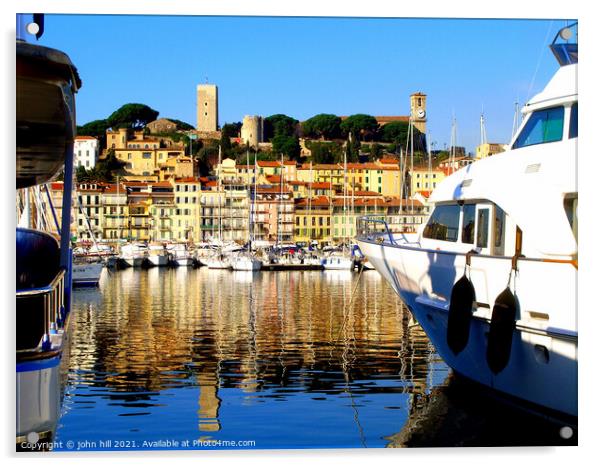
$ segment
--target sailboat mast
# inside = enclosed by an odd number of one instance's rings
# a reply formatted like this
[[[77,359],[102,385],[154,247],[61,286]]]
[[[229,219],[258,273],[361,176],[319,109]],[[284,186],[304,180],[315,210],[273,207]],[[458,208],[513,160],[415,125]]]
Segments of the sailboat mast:
[[[412,200],[413,194],[413,171],[414,149],[414,128],[413,117],[410,117],[410,178],[409,199],[411,208],[412,216],[414,212],[414,205]]]
[[[218,238],[221,247],[222,239],[222,198],[221,191],[222,193],[221,174],[221,144],[218,149],[218,171],[217,169],[218,175]]]
[[[312,223],[311,225],[312,219],[312,201],[313,191],[312,187],[313,175],[313,167],[312,165],[313,161],[310,161],[310,171],[309,192],[309,220],[310,224],[308,225],[310,245],[311,245],[312,239]]]

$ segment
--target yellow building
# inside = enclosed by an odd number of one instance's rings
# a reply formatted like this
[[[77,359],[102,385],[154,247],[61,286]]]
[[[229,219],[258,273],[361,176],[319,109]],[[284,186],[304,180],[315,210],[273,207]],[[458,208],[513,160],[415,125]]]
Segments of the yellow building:
[[[485,143],[477,146],[476,151],[476,159],[480,159],[502,152],[505,150],[504,144],[494,143]]]
[[[119,183],[107,186],[102,194],[103,216],[103,222],[102,226],[104,239],[127,239],[129,227],[129,212],[127,198],[127,191],[124,184]]]
[[[412,175],[412,193],[419,193],[428,196],[446,176],[444,171],[439,169],[418,168],[414,168]]]
[[[178,241],[192,241],[197,242],[201,240],[200,219],[201,203],[200,205],[201,187],[200,180],[192,177],[178,178],[172,181],[175,205],[176,209],[175,215],[172,217],[173,225],[174,239]]]
[[[293,240],[296,242],[304,242],[309,244],[313,241],[317,241],[321,244],[331,242],[331,207],[329,198],[325,196],[318,196],[318,197],[299,199],[295,204],[295,214],[294,233]]]

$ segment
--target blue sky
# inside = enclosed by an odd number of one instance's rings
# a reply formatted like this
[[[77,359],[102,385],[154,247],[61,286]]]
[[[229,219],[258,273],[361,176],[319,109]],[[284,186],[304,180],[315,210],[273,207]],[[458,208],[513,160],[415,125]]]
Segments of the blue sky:
[[[144,103],[159,111],[161,117],[174,117],[196,125],[195,85],[207,81],[219,85],[220,124],[241,120],[245,114],[268,115],[282,112],[303,121],[317,113],[391,115],[408,115],[409,95],[418,90],[428,95],[428,128],[437,149],[449,145],[452,114],[457,118],[457,142],[472,152],[479,141],[479,116],[484,109],[488,141],[508,142],[512,126],[514,101],[524,102],[543,87],[558,67],[547,46],[566,21],[529,20],[391,19],[163,16],[46,15],[46,31],[40,43],[66,51],[78,68],[84,84],[78,96],[78,124],[105,117],[121,105],[130,102]]]

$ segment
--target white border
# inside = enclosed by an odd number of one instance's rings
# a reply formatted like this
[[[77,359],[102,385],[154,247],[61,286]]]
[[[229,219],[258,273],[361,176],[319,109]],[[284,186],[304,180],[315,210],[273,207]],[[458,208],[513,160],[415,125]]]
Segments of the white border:
[[[599,406],[600,370],[600,314],[602,310],[598,300],[594,301],[594,293],[600,286],[600,274],[592,275],[600,255],[595,253],[594,242],[602,232],[600,224],[596,219],[600,206],[599,197],[594,197],[592,187],[597,186],[601,174],[599,140],[595,135],[600,133],[593,109],[598,107],[599,99],[600,23],[592,2],[560,1],[533,2],[513,0],[504,0],[491,7],[488,2],[463,0],[418,2],[374,0],[363,2],[355,0],[311,0],[290,2],[234,0],[178,0],[107,0],[97,3],[61,0],[43,1],[22,0],[16,5],[2,3],[3,47],[2,100],[4,108],[0,112],[3,146],[4,169],[2,207],[10,226],[1,229],[0,243],[3,251],[12,251],[12,260],[5,259],[6,271],[2,283],[5,299],[4,309],[14,309],[12,269],[14,261],[14,212],[12,175],[14,171],[14,75],[14,15],[17,11],[30,12],[117,14],[190,14],[217,15],[433,17],[496,18],[579,18],[580,44],[580,62],[579,91],[581,95],[579,188],[581,192],[579,296],[581,342],[580,361],[580,448],[417,449],[400,451],[380,450],[330,450],[243,452],[155,452],[135,455],[82,453],[77,455],[58,454],[35,456],[34,460],[13,453],[14,417],[14,353],[7,351],[3,358],[0,370],[3,377],[2,398],[6,404],[3,411],[2,434],[5,458],[11,463],[17,458],[35,461],[70,463],[85,461],[87,465],[98,465],[119,458],[136,462],[143,460],[146,465],[164,464],[166,459],[174,458],[186,464],[215,464],[226,461],[239,461],[251,466],[278,464],[305,465],[309,462],[319,465],[346,464],[419,462],[423,464],[437,464],[457,460],[465,464],[507,464],[519,458],[533,462],[544,461],[548,464],[575,463],[599,455],[597,433],[601,414]],[[12,320],[5,315],[4,342],[14,342]],[[12,346],[6,343],[3,348],[8,351]]]

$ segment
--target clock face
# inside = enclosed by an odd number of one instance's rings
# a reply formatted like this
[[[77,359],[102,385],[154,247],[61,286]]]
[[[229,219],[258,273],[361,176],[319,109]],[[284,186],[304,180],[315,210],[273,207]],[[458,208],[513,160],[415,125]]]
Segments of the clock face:
[[[420,108],[418,108],[416,112],[416,114],[419,118],[423,118],[425,117],[425,113],[424,109]]]

